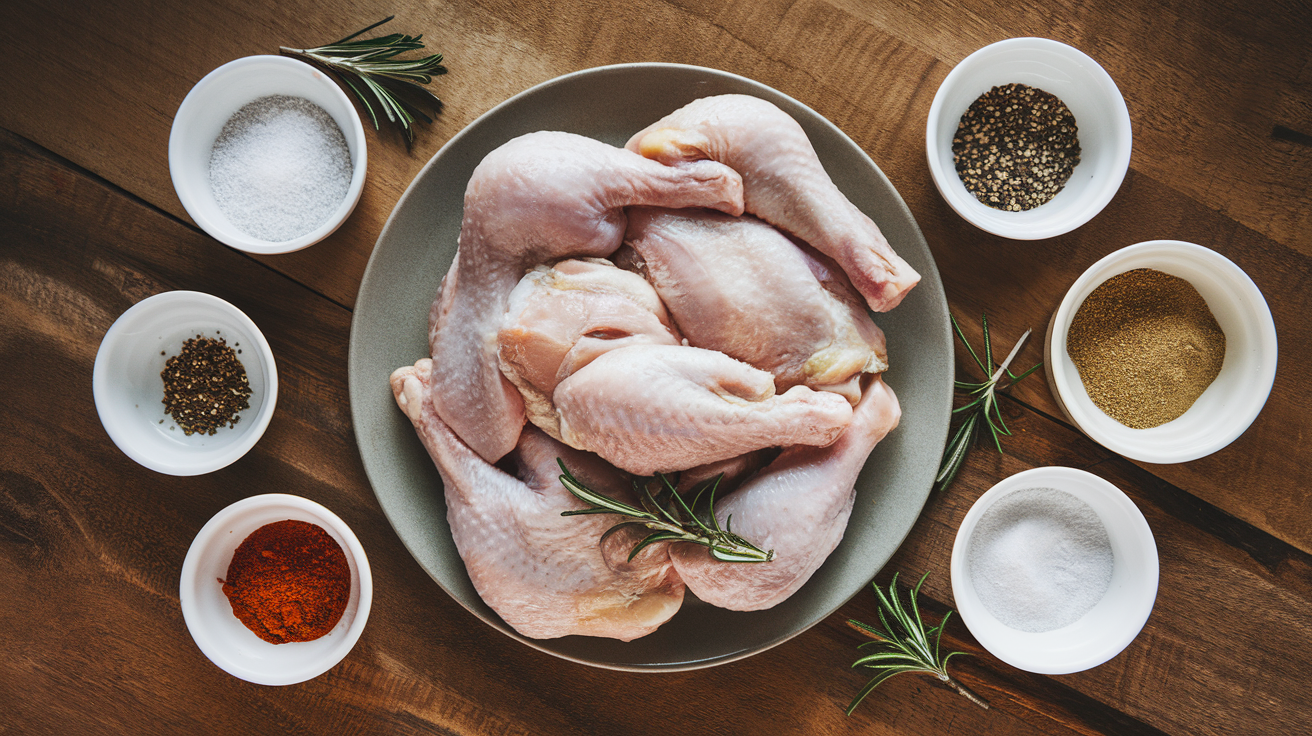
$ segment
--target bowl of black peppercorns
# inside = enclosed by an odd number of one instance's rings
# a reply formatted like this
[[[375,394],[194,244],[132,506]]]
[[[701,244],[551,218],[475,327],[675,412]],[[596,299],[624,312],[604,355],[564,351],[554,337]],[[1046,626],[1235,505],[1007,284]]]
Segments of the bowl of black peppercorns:
[[[1062,235],[1089,221],[1111,201],[1128,171],[1132,139],[1130,119],[1123,97],[1107,72],[1089,56],[1066,44],[1043,38],[1014,38],[986,46],[967,57],[950,72],[939,87],[929,113],[926,132],[927,159],[934,182],[949,205],[968,222],[988,232],[1013,239],[1034,240]]]
[[[98,414],[108,435],[127,456],[151,470],[174,476],[200,475],[228,466],[252,448],[267,428],[276,404],[278,381],[272,350],[257,326],[240,309],[213,295],[192,291],[169,291],[149,297],[125,311],[108,330],[100,345],[93,370],[93,393]]]

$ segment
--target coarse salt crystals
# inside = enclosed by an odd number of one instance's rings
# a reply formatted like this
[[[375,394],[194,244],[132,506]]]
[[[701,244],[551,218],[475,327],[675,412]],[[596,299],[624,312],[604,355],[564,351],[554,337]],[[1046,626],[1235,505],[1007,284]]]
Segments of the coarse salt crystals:
[[[999,622],[1016,630],[1033,633],[1052,631],[1074,623],[1096,606],[1110,588],[1114,559],[1108,532],[1096,512],[1087,503],[1068,492],[1051,488],[1028,488],[1007,495],[988,508],[979,521],[967,547],[967,559],[974,588],[982,604]]]
[[[285,242],[310,233],[329,219],[346,198],[353,174],[350,152],[341,129],[324,109],[304,98],[281,95],[263,96],[242,107],[226,122],[213,147],[210,160],[210,184],[218,207],[245,235],[271,242]]]

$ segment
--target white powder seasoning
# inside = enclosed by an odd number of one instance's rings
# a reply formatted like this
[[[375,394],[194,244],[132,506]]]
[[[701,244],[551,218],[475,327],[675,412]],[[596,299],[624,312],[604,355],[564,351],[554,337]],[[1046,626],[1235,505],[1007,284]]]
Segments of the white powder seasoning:
[[[1050,488],[1029,488],[1008,494],[988,508],[982,516],[969,542],[967,557],[973,587],[986,609],[1005,626],[1033,634],[1058,629],[1077,621],[1100,601],[1110,586],[1114,560],[1108,533],[1096,513],[1084,502],[1068,492]]]
[[[304,98],[281,95],[261,97],[241,108],[227,121],[213,147],[210,162],[210,182],[217,205],[237,228],[249,236],[272,242],[286,242],[310,232],[325,222],[345,199],[353,173],[349,149],[340,128],[324,109]]]

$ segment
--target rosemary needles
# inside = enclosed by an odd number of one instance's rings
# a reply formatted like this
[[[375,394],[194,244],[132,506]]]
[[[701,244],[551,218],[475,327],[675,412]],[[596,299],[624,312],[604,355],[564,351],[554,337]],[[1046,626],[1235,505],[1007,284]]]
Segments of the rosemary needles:
[[[694,492],[692,503],[685,502],[667,475],[658,474],[653,478],[634,479],[634,490],[642,506],[638,508],[587,488],[571,474],[562,461],[558,458],[562,473],[559,480],[569,492],[589,506],[585,509],[563,511],[562,516],[594,514],[615,514],[625,517],[623,521],[607,530],[601,537],[602,541],[623,528],[639,526],[653,530],[633,547],[627,559],[632,560],[642,549],[656,542],[669,541],[686,541],[706,546],[713,558],[726,562],[768,562],[774,558],[774,550],[764,551],[731,531],[731,516],[722,529],[713,512],[714,500],[720,477],[704,484]]]
[[[947,661],[963,652],[952,652],[944,656],[941,651],[941,636],[952,611],[948,611],[938,626],[926,628],[917,605],[918,593],[929,573],[925,572],[911,592],[909,605],[904,606],[897,589],[897,573],[893,577],[886,594],[877,584],[871,583],[878,600],[878,614],[882,628],[848,619],[848,625],[873,639],[858,646],[873,651],[857,659],[852,666],[875,670],[876,674],[857,694],[845,711],[849,716],[864,698],[883,682],[897,674],[912,673],[933,676],[982,708],[989,709],[988,703],[947,673]]]
[[[964,462],[968,451],[973,447],[982,427],[986,428],[998,452],[1003,453],[999,436],[1012,434],[1005,424],[998,405],[997,393],[1013,386],[1042,366],[1041,361],[1018,376],[1011,373],[1009,366],[1030,334],[1030,329],[1023,334],[1000,365],[994,363],[987,319],[987,315],[982,315],[981,319],[984,339],[984,357],[982,361],[965,336],[954,316],[950,318],[956,334],[987,379],[982,382],[954,381],[954,388],[974,398],[966,404],[953,410],[953,414],[964,414],[965,418],[947,444],[935,482],[935,490],[943,490],[953,481]],[[1005,386],[998,386],[1004,376],[1010,380]]]
[[[447,73],[440,53],[416,59],[395,59],[402,53],[424,49],[421,37],[396,33],[369,39],[356,38],[392,20],[394,15],[384,19],[331,44],[309,49],[280,48],[281,53],[308,61],[336,75],[359,99],[377,130],[380,126],[375,104],[379,107],[388,120],[402,127],[409,143],[414,141],[413,123],[419,118],[431,123],[433,119],[406,96],[421,100],[434,111],[440,108],[442,100],[422,86],[431,82],[433,76]]]

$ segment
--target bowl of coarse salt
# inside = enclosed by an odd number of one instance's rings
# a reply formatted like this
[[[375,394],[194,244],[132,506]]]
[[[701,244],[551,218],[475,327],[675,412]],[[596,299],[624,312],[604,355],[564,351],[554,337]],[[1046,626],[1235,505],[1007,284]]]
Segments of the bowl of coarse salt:
[[[1040,467],[1018,473],[995,485],[975,502],[960,526],[953,546],[951,568],[953,596],[962,619],[982,646],[1003,661],[1022,670],[1044,674],[1068,674],[1100,665],[1123,651],[1144,627],[1155,602],[1159,577],[1158,553],[1150,527],[1135,504],[1113,484],[1086,471],[1063,467]]]
[[[263,55],[240,58],[211,71],[192,88],[176,112],[169,140],[170,173],[177,194],[186,211],[200,227],[222,243],[255,254],[277,254],[295,251],[323,240],[336,230],[354,210],[363,188],[367,162],[366,140],[360,118],[348,97],[326,73],[306,63],[284,57]]]

